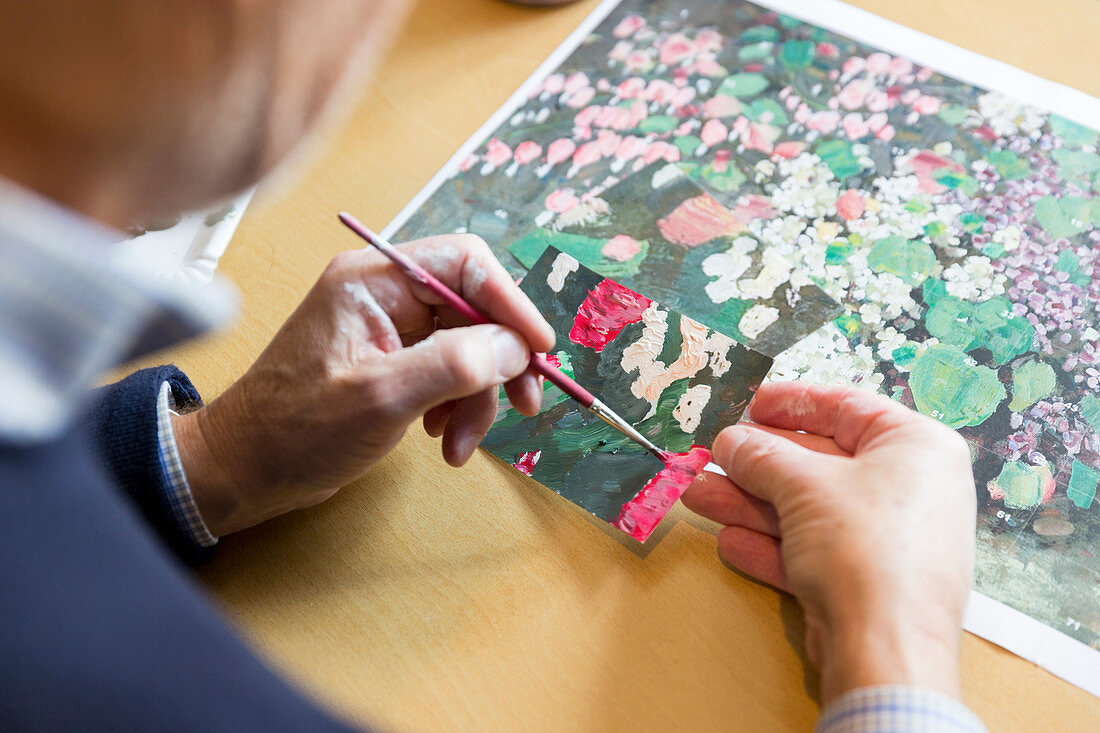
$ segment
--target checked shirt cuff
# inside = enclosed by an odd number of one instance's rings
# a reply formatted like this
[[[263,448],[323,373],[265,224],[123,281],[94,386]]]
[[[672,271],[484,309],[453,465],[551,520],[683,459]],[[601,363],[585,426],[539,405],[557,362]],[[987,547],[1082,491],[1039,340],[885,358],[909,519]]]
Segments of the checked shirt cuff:
[[[968,707],[950,696],[923,688],[900,685],[885,685],[854,689],[834,700],[825,708],[815,730],[820,733],[987,733],[986,727]]]
[[[175,400],[170,384],[166,381],[161,386],[157,401],[157,422],[160,462],[164,477],[167,496],[172,513],[179,527],[197,544],[202,547],[211,547],[217,543],[218,539],[212,535],[202,519],[196,504],[183,467],[171,422],[171,418],[176,408]]]

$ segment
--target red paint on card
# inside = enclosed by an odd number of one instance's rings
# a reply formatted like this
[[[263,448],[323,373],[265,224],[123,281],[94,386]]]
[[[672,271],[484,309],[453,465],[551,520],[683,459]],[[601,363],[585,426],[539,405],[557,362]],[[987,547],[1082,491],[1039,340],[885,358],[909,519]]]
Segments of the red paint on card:
[[[686,453],[670,453],[664,467],[641,489],[637,495],[623,506],[617,520],[611,524],[643,543],[700,472],[711,460],[710,450],[700,446],[694,446]]]
[[[624,326],[641,320],[643,313],[653,301],[611,280],[605,279],[590,291],[578,310],[568,337],[574,343],[589,347],[599,352],[618,335]]]
[[[512,464],[515,469],[528,476],[531,476],[537,463],[541,456],[541,451],[529,451],[521,453],[517,461]]]
[[[737,235],[745,229],[744,223],[731,211],[708,194],[701,194],[683,202],[664,218],[658,220],[657,225],[663,237],[669,241],[687,247],[694,247],[718,238]]]

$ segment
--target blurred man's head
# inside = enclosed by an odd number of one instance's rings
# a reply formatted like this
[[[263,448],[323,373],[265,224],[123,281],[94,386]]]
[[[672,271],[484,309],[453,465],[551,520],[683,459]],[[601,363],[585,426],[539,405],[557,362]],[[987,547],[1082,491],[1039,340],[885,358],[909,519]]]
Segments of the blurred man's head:
[[[409,0],[0,0],[0,174],[109,223],[125,227],[135,219],[195,208],[248,187],[280,161],[315,123],[339,86],[356,86],[385,44]]]

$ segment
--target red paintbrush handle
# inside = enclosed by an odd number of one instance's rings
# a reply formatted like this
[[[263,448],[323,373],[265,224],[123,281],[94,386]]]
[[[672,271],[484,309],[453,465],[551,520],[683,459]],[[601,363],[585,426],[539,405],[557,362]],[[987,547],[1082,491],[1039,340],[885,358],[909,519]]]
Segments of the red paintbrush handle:
[[[388,258],[409,278],[427,287],[442,298],[444,302],[473,324],[487,324],[492,322],[447,286],[418,264],[349,214],[341,212],[338,217],[346,226],[375,247]],[[550,363],[543,354],[531,353],[530,368],[543,376],[569,396],[579,402],[586,408],[590,408],[595,400],[593,395]]]
[[[533,353],[531,359],[530,368],[544,377],[559,388],[566,394],[580,403],[584,408],[590,408],[595,400],[594,396],[583,387],[549,362],[543,354]]]

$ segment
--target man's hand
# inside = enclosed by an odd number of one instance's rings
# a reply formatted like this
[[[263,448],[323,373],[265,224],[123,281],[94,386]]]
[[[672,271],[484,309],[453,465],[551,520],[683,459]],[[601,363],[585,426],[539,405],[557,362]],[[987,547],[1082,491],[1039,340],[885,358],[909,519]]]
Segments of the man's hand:
[[[210,405],[173,421],[182,460],[201,515],[213,534],[221,536],[297,508],[316,504],[364,473],[396,445],[410,423],[423,414],[428,433],[442,437],[443,456],[455,467],[466,462],[496,417],[498,385],[503,384],[513,407],[527,415],[536,413],[541,399],[541,380],[527,369],[530,350],[548,351],[554,343],[554,332],[480,239],[471,235],[447,235],[410,242],[399,247],[499,325],[458,326],[464,322],[433,293],[400,273],[385,257],[370,248],[337,254],[317,283],[248,372]]]
[[[808,654],[822,672],[823,703],[849,689],[878,684],[913,684],[959,695],[958,651],[961,623],[971,582],[974,556],[975,494],[967,444],[955,432],[886,398],[851,389],[785,383],[761,386],[749,409],[755,425],[729,426],[715,439],[713,456],[729,478],[707,472],[683,495],[684,503],[695,512],[726,525],[717,536],[720,557],[748,574],[796,595],[805,612]]]

